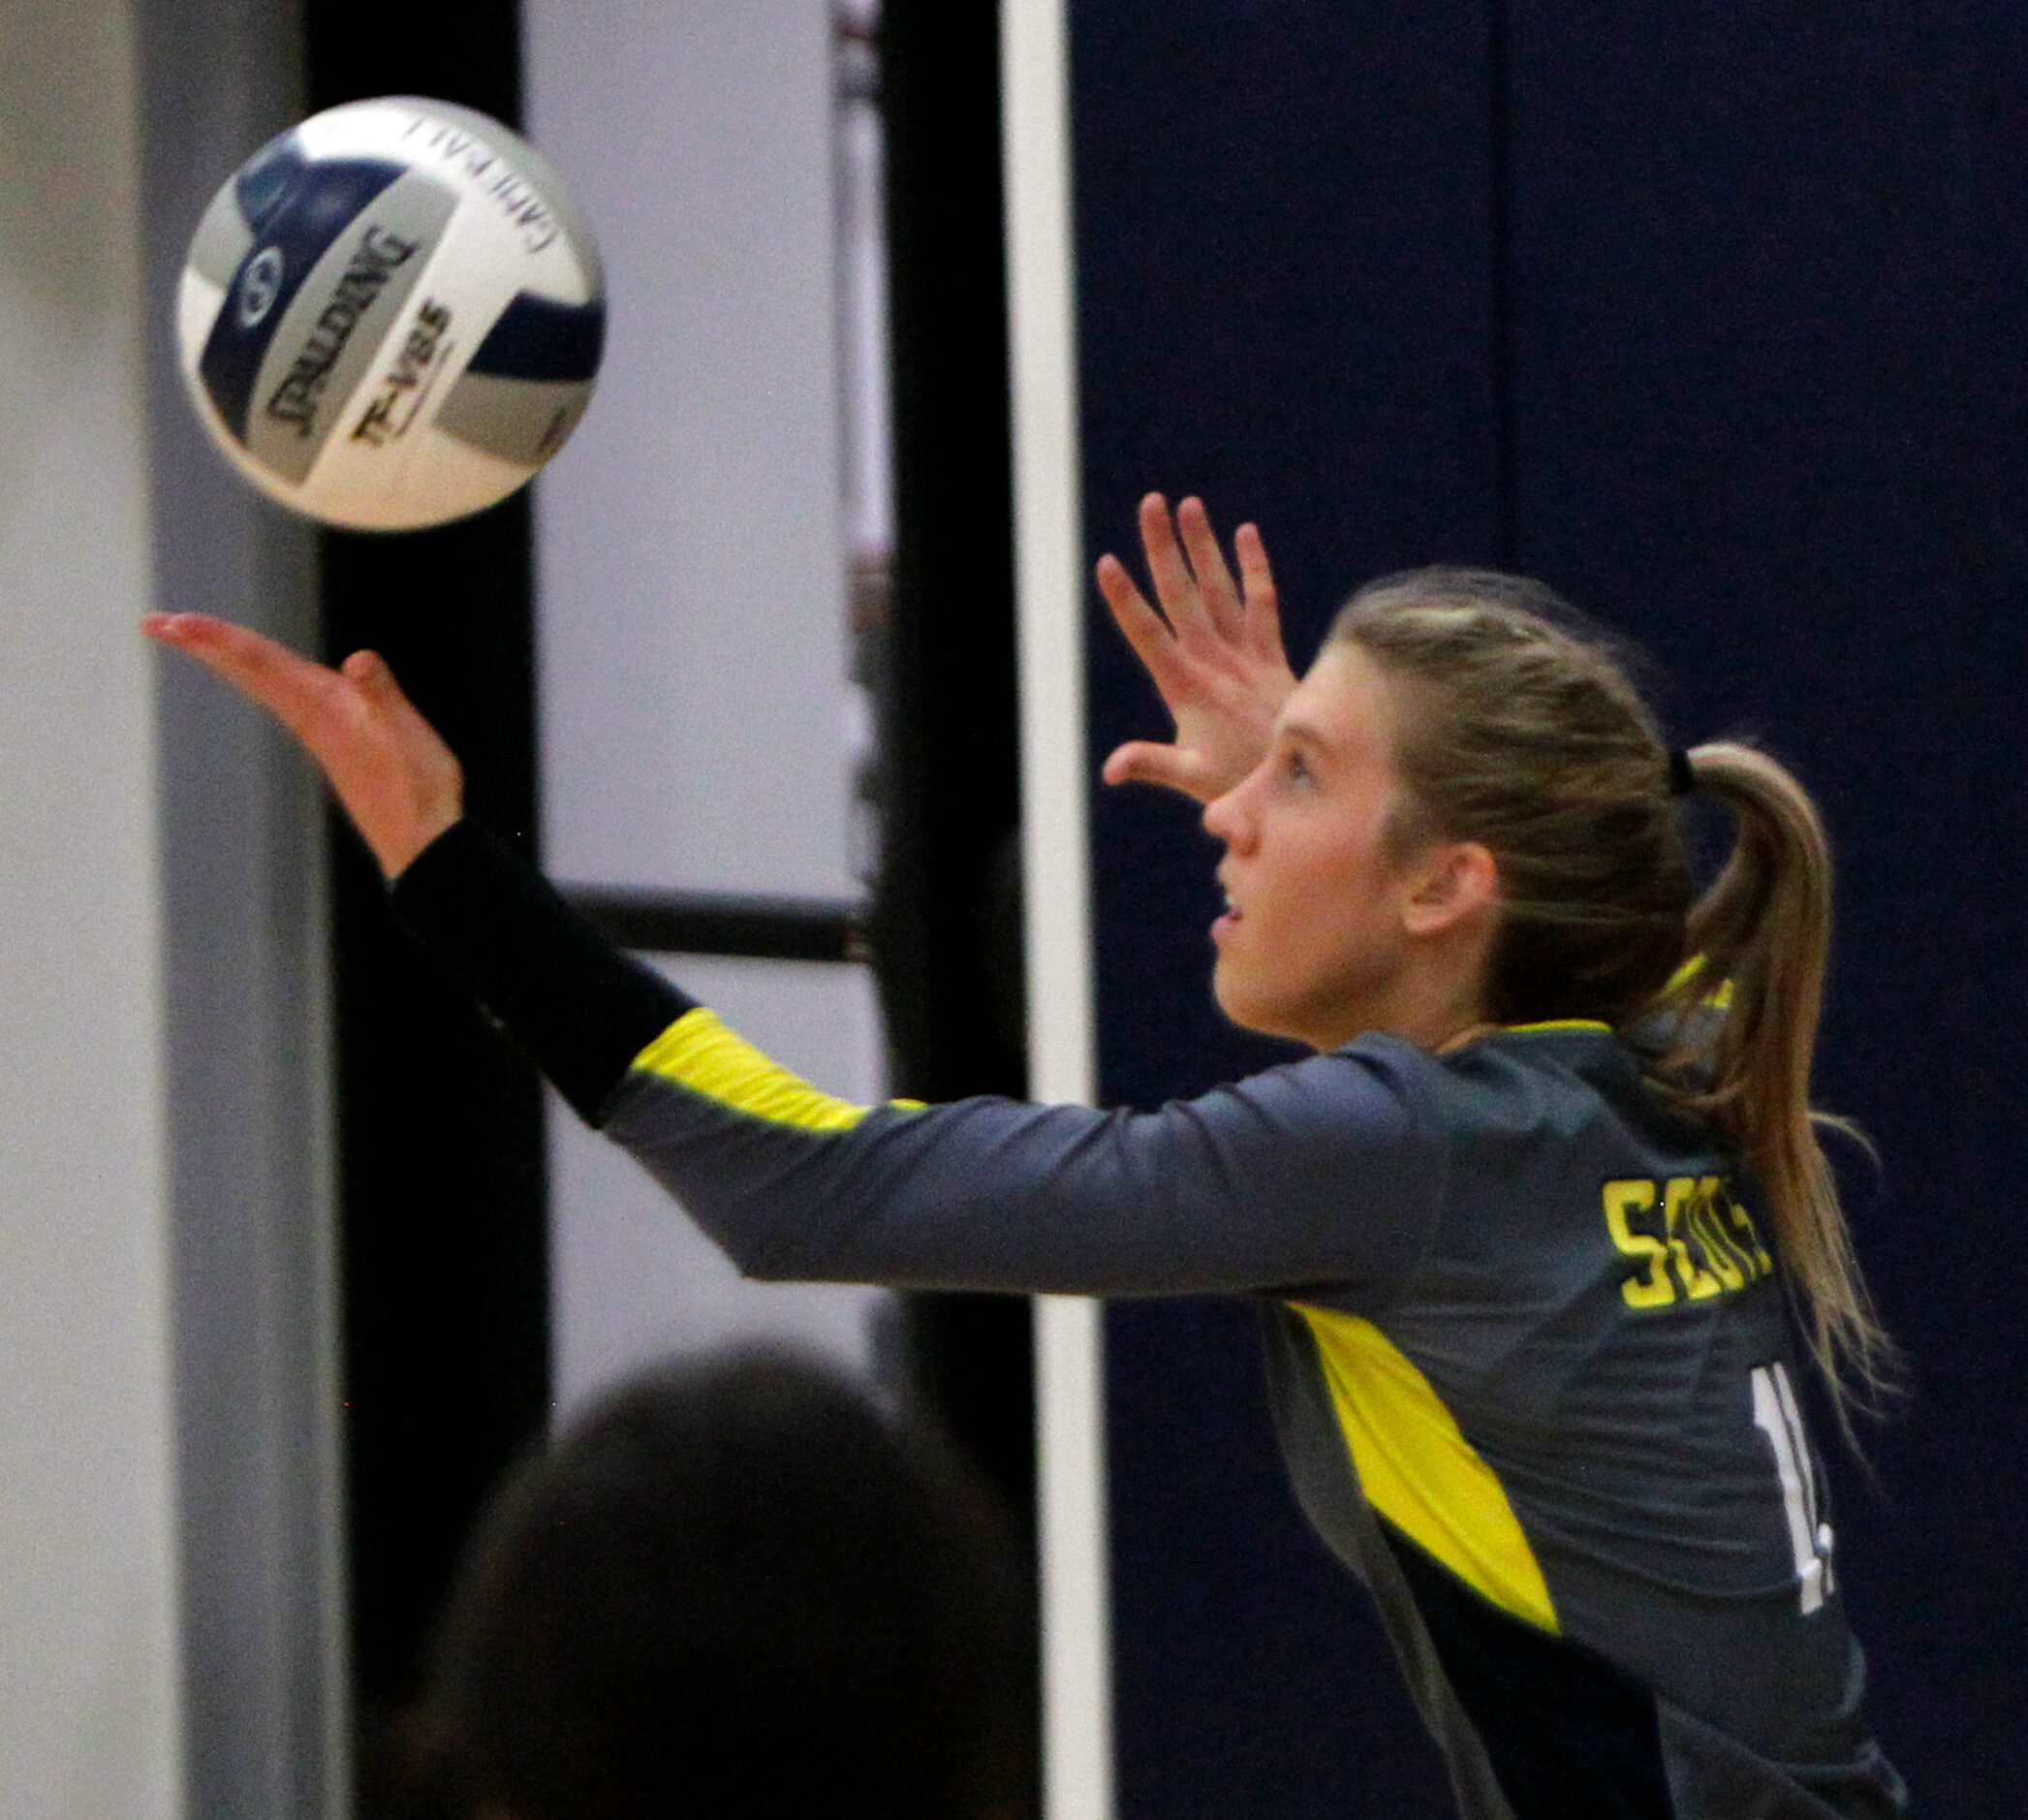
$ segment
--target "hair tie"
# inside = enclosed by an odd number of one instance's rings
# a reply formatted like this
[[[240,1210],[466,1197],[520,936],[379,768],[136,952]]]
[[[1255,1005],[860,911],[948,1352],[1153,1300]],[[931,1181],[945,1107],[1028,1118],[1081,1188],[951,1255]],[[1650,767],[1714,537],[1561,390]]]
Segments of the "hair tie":
[[[1689,753],[1682,748],[1671,748],[1668,754],[1668,787],[1670,795],[1676,797],[1688,795],[1696,789],[1697,781]]]

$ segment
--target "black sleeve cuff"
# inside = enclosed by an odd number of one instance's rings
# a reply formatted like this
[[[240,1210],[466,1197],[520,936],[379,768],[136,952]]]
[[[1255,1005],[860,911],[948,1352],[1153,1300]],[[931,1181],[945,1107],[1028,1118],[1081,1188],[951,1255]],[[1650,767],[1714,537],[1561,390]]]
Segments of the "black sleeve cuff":
[[[444,832],[398,876],[389,892],[395,918],[513,1037],[585,1121],[592,1125],[636,1055],[696,1003],[656,973],[620,951],[574,909],[531,864],[492,832],[467,818]]]

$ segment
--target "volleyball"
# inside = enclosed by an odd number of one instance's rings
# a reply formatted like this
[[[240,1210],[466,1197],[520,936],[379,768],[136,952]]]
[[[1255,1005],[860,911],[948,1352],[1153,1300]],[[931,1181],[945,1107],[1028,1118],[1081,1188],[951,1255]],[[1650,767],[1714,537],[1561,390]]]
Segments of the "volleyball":
[[[588,406],[604,342],[603,268],[589,226],[549,166],[520,136],[478,111],[434,100],[393,97],[347,104],[310,117],[263,147],[219,191],[198,224],[180,280],[176,321],[180,363],[198,413],[221,452],[258,488],[296,512],[350,529],[403,530],[446,522],[492,505],[527,482],[565,442]]]

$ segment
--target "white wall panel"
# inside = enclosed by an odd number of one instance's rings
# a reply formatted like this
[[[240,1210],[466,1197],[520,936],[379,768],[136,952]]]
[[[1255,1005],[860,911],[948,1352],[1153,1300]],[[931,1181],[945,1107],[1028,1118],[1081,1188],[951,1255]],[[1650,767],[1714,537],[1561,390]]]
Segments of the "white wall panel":
[[[659,888],[835,896],[849,894],[845,562],[842,548],[830,20],[823,0],[529,0],[524,10],[527,127],[590,212],[608,261],[611,322],[601,385],[586,421],[536,489],[546,862],[559,878]]]

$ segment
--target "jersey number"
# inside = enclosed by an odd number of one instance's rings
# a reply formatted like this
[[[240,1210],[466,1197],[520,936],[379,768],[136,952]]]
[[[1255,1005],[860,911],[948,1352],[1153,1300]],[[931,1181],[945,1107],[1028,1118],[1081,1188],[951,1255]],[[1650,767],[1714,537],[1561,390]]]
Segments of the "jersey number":
[[[1829,1524],[1822,1520],[1819,1492],[1813,1464],[1786,1366],[1777,1363],[1751,1371],[1755,1425],[1767,1436],[1782,1492],[1789,1536],[1800,1588],[1800,1608],[1805,1616],[1822,1608],[1826,1594],[1835,1589],[1830,1559],[1834,1534]]]

